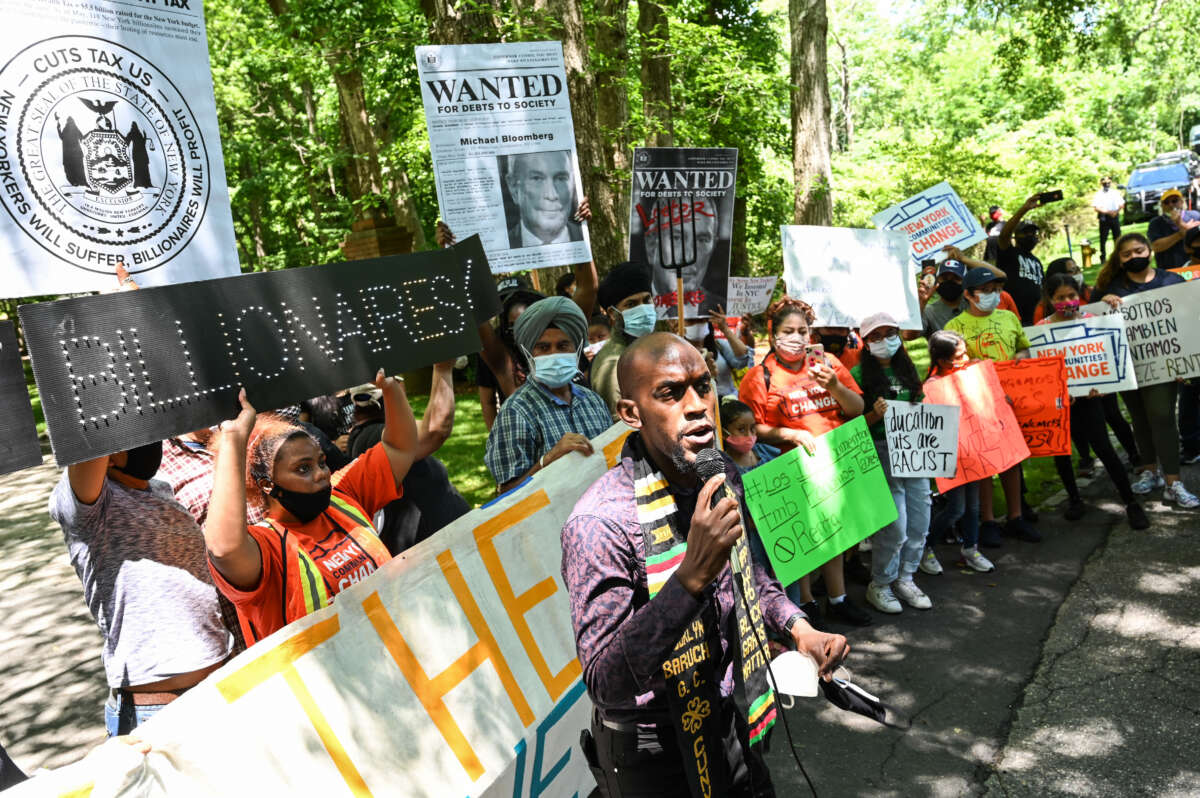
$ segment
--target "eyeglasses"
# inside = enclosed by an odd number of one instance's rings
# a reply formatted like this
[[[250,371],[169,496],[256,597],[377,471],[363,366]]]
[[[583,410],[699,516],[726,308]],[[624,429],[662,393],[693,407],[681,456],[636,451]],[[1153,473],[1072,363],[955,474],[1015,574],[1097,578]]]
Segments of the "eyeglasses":
[[[1171,197],[1161,201],[1161,204],[1166,205],[1174,205],[1181,204],[1182,200],[1176,197]]]

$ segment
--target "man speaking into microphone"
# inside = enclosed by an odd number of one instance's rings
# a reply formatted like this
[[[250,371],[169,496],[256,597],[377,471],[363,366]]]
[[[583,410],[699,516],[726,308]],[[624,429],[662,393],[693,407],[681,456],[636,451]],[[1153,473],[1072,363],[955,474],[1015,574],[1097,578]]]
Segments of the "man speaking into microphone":
[[[704,360],[690,344],[675,335],[660,332],[637,339],[618,361],[619,417],[632,428],[619,461],[582,496],[563,529],[563,578],[568,590],[582,675],[596,709],[584,749],[603,795],[615,798],[678,796],[774,796],[774,789],[758,747],[777,716],[767,673],[767,630],[791,639],[817,662],[821,676],[827,679],[849,651],[845,637],[815,631],[773,578],[751,562],[745,535],[753,524],[743,502],[741,482],[733,462],[714,452],[724,470],[705,481],[697,473],[698,454],[716,446],[716,398]]]

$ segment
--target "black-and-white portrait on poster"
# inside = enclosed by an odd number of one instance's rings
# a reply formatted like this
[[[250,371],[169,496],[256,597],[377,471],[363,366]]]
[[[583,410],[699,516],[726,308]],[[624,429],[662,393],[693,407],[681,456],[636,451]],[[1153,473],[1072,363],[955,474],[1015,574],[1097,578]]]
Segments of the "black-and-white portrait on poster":
[[[579,203],[575,188],[577,182],[571,150],[560,150],[510,154],[497,156],[497,166],[501,179],[510,249],[583,241],[582,225],[573,218]]]

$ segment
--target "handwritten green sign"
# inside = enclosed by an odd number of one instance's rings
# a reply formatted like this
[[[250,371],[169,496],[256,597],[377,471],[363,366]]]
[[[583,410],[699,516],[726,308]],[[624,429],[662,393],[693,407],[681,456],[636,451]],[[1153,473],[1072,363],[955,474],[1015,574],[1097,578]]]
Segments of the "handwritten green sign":
[[[780,583],[787,586],[898,518],[898,514],[865,421],[861,416],[817,438],[815,454],[810,455],[799,447],[743,475],[746,502]]]

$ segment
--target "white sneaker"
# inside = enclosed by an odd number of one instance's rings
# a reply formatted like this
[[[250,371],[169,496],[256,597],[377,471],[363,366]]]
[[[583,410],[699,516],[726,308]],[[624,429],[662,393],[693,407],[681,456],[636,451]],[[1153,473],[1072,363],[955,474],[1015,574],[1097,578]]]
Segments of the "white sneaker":
[[[903,608],[893,593],[891,586],[885,585],[881,586],[871,583],[868,587],[866,593],[866,602],[877,610],[884,613],[893,614],[901,613]]]
[[[993,571],[995,568],[994,564],[980,553],[976,547],[964,548],[960,550],[965,564],[970,568],[978,572],[985,573]]]
[[[1191,509],[1200,506],[1200,499],[1188,491],[1181,480],[1178,480],[1165,488],[1163,495],[1163,500],[1176,502],[1180,508]]]
[[[891,584],[894,595],[907,604],[917,609],[925,610],[932,608],[932,603],[928,596],[919,588],[911,578],[907,579],[902,578]]]
[[[924,551],[918,567],[924,573],[930,575],[939,575],[943,573],[943,568],[937,558],[933,549],[927,547]]]
[[[1133,482],[1131,488],[1134,493],[1140,495],[1145,495],[1156,489],[1164,487],[1165,481],[1161,474],[1156,471],[1144,470],[1138,474],[1137,480]]]

